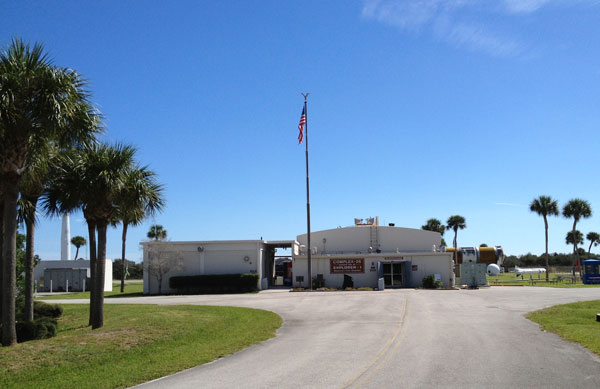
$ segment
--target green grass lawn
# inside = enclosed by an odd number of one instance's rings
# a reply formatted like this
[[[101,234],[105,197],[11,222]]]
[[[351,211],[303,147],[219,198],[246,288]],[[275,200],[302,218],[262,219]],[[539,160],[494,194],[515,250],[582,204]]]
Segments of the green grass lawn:
[[[208,362],[273,337],[283,321],[276,313],[246,308],[194,306],[116,305],[105,305],[105,327],[93,331],[87,326],[89,306],[85,305],[64,305],[64,316],[60,318],[57,337],[50,339],[26,342],[10,348],[0,348],[0,388],[104,388],[125,387],[140,383]]]
[[[600,312],[600,300],[588,301],[556,306],[536,311],[528,314],[527,318],[539,324],[543,330],[552,332],[569,341],[580,344],[600,356],[600,322],[596,322],[596,314]]]
[[[143,283],[134,283],[126,284],[124,293],[120,293],[120,283],[118,284],[113,283],[113,287],[111,292],[105,292],[104,294],[105,298],[132,297],[143,296]],[[54,299],[90,299],[90,292],[75,292],[77,293],[62,294],[47,296],[39,297],[39,299],[47,300]]]

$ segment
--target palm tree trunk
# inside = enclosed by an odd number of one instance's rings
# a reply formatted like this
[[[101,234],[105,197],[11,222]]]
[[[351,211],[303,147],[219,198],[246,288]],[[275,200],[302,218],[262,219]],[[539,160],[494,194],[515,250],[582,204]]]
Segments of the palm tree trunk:
[[[76,250],[75,259],[76,261],[78,257],[78,253],[80,246],[76,246]]]
[[[95,300],[96,298],[94,321],[92,324],[92,329],[97,329],[103,327],[103,314],[104,292],[105,273],[106,263],[106,241],[107,225],[106,221],[100,221],[97,223],[98,239],[98,250],[96,263],[97,263],[95,286]]]
[[[4,221],[4,214],[3,210],[4,202],[4,197],[0,195],[0,319],[2,316],[2,308],[3,302],[2,304],[3,288],[3,270],[4,266],[3,255]]]
[[[577,250],[577,243],[576,230],[576,226],[577,220],[575,219],[573,226],[572,234],[573,240],[574,249],[574,253],[573,264],[574,262],[573,269],[573,276],[575,276],[575,270],[578,265],[579,261],[579,258]]]
[[[35,214],[36,206],[37,208],[38,197],[32,197],[28,199],[31,203],[34,214],[27,218],[26,223],[26,244],[25,267],[25,303],[24,312],[26,321],[33,321],[34,317],[34,303],[33,299],[34,289],[34,279],[33,275],[34,267],[34,252]]]
[[[545,255],[546,275],[546,282],[549,282],[549,264],[548,243],[548,224],[546,215],[542,215],[544,216],[545,230]]]
[[[128,223],[124,221],[123,223],[122,242],[122,252],[121,273],[121,285],[120,292],[122,293],[124,292],[125,272],[125,261],[126,241],[126,237],[127,233]]]
[[[95,291],[94,284],[95,286],[96,268],[96,225],[94,221],[87,219],[88,231],[89,244],[90,276],[90,298],[89,325],[92,325],[94,321],[95,308]]]
[[[18,186],[19,176],[16,174],[4,174],[3,180],[4,200],[4,219],[3,260],[2,310],[2,346],[12,346],[16,344],[15,311],[16,269],[16,248],[17,214]]]

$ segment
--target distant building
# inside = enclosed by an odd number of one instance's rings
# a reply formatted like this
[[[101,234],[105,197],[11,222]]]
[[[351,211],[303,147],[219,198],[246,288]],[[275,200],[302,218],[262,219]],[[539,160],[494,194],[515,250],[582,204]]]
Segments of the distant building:
[[[50,279],[53,279],[52,288],[52,292],[62,291],[66,291],[67,280],[69,280],[69,291],[82,291],[85,285],[85,290],[89,290],[90,286],[90,260],[70,260],[66,261],[60,260],[42,260],[34,267],[34,280],[37,286],[38,292],[50,292]],[[106,260],[106,275],[104,287],[104,291],[112,291],[112,260]],[[77,270],[84,269],[86,276],[85,283],[83,280],[83,274]]]

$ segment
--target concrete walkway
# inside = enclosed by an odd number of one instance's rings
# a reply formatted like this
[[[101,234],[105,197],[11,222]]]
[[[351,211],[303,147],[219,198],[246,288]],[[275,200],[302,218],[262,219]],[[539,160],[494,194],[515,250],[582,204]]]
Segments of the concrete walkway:
[[[274,311],[285,319],[277,337],[211,363],[194,368],[141,385],[150,388],[248,388],[313,387],[317,388],[400,387],[557,387],[600,388],[600,359],[583,348],[565,341],[552,334],[540,331],[537,325],[524,318],[524,313],[552,305],[584,300],[600,299],[600,288],[582,288],[574,289],[515,287],[495,287],[476,290],[447,291],[425,290],[388,290],[381,292],[334,292],[292,293],[281,290],[242,295],[192,296],[172,296],[106,299],[105,303],[128,304],[196,304],[252,307]],[[88,302],[64,299],[64,303]]]

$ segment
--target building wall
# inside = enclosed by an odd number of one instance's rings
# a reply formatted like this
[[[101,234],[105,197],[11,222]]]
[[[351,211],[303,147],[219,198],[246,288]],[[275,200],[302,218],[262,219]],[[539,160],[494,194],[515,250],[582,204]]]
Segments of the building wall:
[[[169,271],[163,276],[161,293],[166,294],[177,292],[169,288],[169,278],[174,276],[216,274],[229,274],[258,273],[260,281],[259,289],[262,285],[263,274],[263,263],[262,258],[264,250],[264,241],[224,241],[200,242],[143,242],[144,274],[144,294],[158,294],[158,279],[155,274],[150,274],[147,267],[150,263],[150,251],[154,250],[163,260],[169,264]]]
[[[431,251],[433,246],[439,247],[441,243],[441,235],[436,232],[414,229],[397,227],[379,226],[355,226],[349,227],[332,229],[313,232],[311,234],[311,246],[317,248],[318,254],[355,253],[366,253],[372,245],[371,239],[372,235],[377,237],[379,248],[382,252],[408,252]],[[302,245],[307,246],[307,234],[302,234],[297,236],[297,241]],[[373,246],[373,251],[377,248]]]
[[[323,274],[326,287],[339,288],[343,286],[344,274],[331,274],[330,260],[336,258],[364,258],[364,273],[346,273],[354,279],[354,288],[365,287],[377,288],[379,278],[378,267],[380,262],[405,263],[404,270],[404,287],[421,287],[423,278],[431,274],[439,274],[445,287],[454,286],[452,266],[452,253],[435,253],[418,254],[404,253],[394,254],[344,255],[312,256],[312,274],[313,278],[319,274]],[[307,260],[306,256],[296,256],[293,260],[293,287],[309,287],[308,279]],[[302,284],[296,281],[296,276],[303,276],[305,280]]]
[[[88,280],[90,276],[90,268],[49,268],[44,271],[44,285],[43,290],[38,287],[38,290],[46,292],[63,292],[67,291],[80,292],[84,289],[89,290],[90,285]]]
[[[44,276],[44,272],[46,269],[63,268],[83,268],[90,269],[90,260],[71,260],[67,261],[55,260],[42,260],[34,267],[34,279],[37,285],[40,285],[41,278]],[[111,260],[106,260],[106,276],[105,280],[104,291],[112,291],[112,275],[113,273]],[[88,288],[87,284],[85,288]]]

